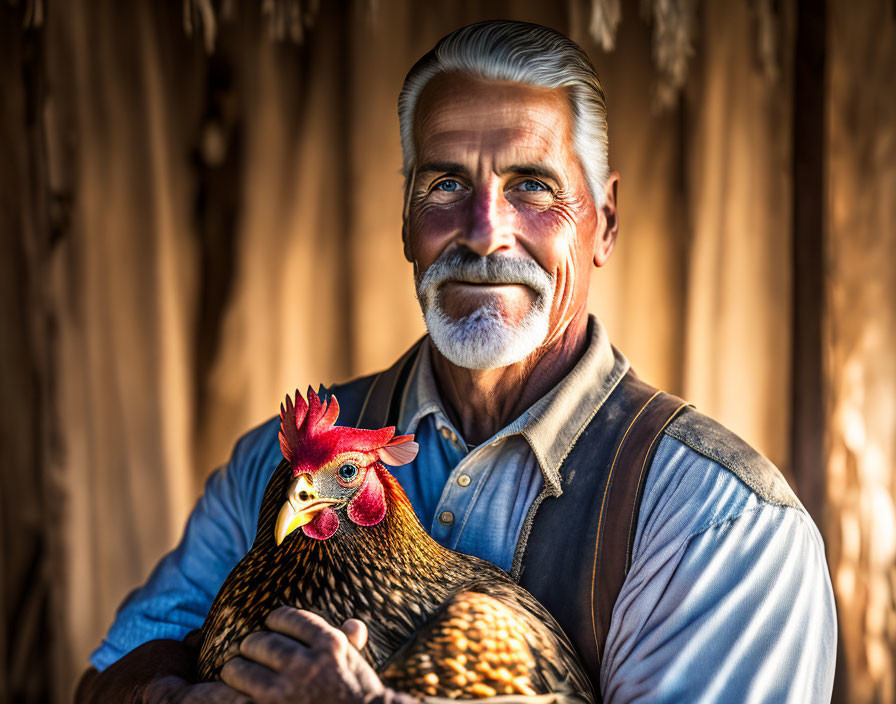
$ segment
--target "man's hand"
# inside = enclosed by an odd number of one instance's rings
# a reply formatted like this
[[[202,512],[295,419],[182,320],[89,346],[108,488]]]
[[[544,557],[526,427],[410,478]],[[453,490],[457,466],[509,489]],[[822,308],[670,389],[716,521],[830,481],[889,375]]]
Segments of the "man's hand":
[[[233,688],[250,696],[255,704],[301,704],[326,701],[332,704],[365,704],[375,702],[414,702],[412,698],[386,690],[374,671],[358,652],[367,641],[367,629],[362,622],[352,619],[345,623],[341,630],[332,627],[320,616],[290,607],[280,607],[269,615],[265,624],[269,630],[252,633],[245,637],[240,646],[241,656],[234,657],[225,664],[221,672],[221,679]]]

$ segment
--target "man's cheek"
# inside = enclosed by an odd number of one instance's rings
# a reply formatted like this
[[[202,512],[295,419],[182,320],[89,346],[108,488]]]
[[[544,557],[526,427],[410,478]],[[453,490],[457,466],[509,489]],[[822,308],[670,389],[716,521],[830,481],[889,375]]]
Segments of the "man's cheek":
[[[582,215],[576,203],[570,203],[557,199],[547,208],[518,208],[517,213],[525,227],[554,232],[565,231],[575,231]]]
[[[523,212],[519,213],[517,225],[518,230],[529,243],[532,250],[532,255],[543,268],[550,271],[565,257],[567,250],[576,246],[576,232],[575,221],[567,216],[565,212],[554,209],[550,209],[540,212]]]
[[[554,270],[554,294],[552,307],[553,311],[552,316],[554,324],[566,319],[570,310],[574,305],[580,276],[583,270],[578,261],[578,252],[572,247],[568,247],[555,253],[556,261],[560,263]]]
[[[437,259],[458,233],[463,232],[462,225],[462,218],[453,209],[439,208],[431,208],[426,211],[418,212],[414,218],[410,232],[410,242],[412,250],[421,267],[424,268]]]
[[[421,234],[432,236],[444,235],[456,231],[465,221],[467,214],[460,204],[444,205],[424,204],[420,205],[416,212],[416,225]]]

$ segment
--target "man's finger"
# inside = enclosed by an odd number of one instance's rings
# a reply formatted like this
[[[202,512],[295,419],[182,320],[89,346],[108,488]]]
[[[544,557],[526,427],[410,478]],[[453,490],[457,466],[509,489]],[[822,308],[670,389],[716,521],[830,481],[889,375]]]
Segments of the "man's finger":
[[[350,644],[354,646],[357,650],[363,649],[368,639],[368,629],[363,621],[356,619],[347,619],[340,628],[346,635]]]
[[[268,667],[275,671],[281,671],[289,664],[303,659],[307,661],[307,647],[295,640],[282,634],[269,631],[259,631],[248,634],[240,643],[240,653],[246,658]]]
[[[346,635],[341,631],[328,624],[326,620],[316,614],[291,607],[284,606],[276,609],[268,615],[265,624],[268,629],[284,634],[314,648],[336,652],[346,646],[348,642]]]
[[[232,658],[225,663],[221,671],[221,680],[235,689],[253,696],[263,694],[271,690],[276,686],[278,674],[269,668],[238,656]]]

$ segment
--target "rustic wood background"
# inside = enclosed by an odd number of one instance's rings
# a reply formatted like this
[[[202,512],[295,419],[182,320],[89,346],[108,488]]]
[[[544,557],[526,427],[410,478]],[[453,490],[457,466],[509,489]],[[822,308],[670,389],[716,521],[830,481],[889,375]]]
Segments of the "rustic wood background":
[[[592,308],[643,377],[693,401],[764,451],[789,477],[824,534],[841,618],[836,702],[896,702],[896,118],[896,6],[890,1],[684,0],[668,3],[690,34],[672,68],[656,52],[668,19],[642,10],[652,3],[624,0],[612,51],[598,46],[588,29],[593,6],[614,7],[614,0],[417,3],[412,0],[250,1],[0,0],[0,570],[0,701],[63,702],[122,599],[175,541],[208,472],[224,461],[237,436],[274,413],[285,391],[383,368],[424,330],[399,240],[401,188],[396,98],[404,73],[440,36],[461,25],[490,17],[525,18],[563,30],[589,50],[608,95],[612,167],[621,171],[621,235],[610,266],[593,274]]]

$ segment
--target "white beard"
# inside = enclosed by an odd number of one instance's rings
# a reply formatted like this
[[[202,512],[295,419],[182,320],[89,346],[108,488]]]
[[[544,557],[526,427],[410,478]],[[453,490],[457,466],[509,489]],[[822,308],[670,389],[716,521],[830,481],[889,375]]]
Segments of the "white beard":
[[[449,257],[447,261],[438,260],[430,266],[417,283],[417,293],[427,329],[436,348],[451,362],[460,367],[479,370],[494,369],[522,361],[543,344],[549,332],[549,321],[554,292],[552,277],[530,261],[507,259],[493,256],[491,267],[483,257],[479,262],[457,266]],[[454,278],[497,283],[522,283],[536,291],[537,297],[523,320],[518,323],[510,323],[502,315],[498,306],[486,304],[460,319],[454,320],[447,315],[440,304],[439,285]]]
[[[433,343],[448,360],[460,367],[479,370],[499,368],[522,361],[536,350],[546,339],[549,329],[549,308],[542,306],[543,310],[533,308],[519,325],[508,325],[500,313],[486,305],[456,321],[449,318],[437,304],[424,311],[424,319]]]

